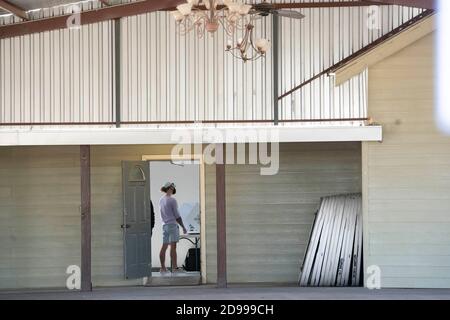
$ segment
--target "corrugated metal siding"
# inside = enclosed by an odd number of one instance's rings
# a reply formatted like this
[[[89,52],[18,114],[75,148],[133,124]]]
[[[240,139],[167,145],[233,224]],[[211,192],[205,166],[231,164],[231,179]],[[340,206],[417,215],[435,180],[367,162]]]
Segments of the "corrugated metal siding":
[[[380,6],[376,14],[369,15],[372,11],[367,7],[317,8],[300,10],[305,16],[303,20],[287,19],[280,19],[281,23],[280,32],[281,36],[280,43],[281,48],[279,77],[280,81],[280,95],[301,84],[384,35],[421,12],[417,9],[395,6]],[[367,101],[366,83],[367,77],[366,72],[335,88],[333,79],[325,75],[305,86],[291,95],[281,100],[280,107],[280,118],[285,119],[304,119],[351,118],[366,117]],[[377,18],[378,28],[368,28],[372,18]]]
[[[190,120],[250,120],[263,119],[270,120],[272,116],[272,89],[271,53],[264,59],[251,63],[244,64],[225,52],[227,37],[221,28],[213,38],[206,34],[205,39],[198,39],[194,32],[184,36],[178,35],[175,21],[166,11],[149,14],[122,19],[123,51],[123,81],[122,120],[127,121],[167,121]],[[257,21],[255,33],[257,37],[270,37],[270,19]]]
[[[377,122],[383,125],[383,143],[363,143],[363,177],[365,237],[365,266],[378,265],[381,269],[381,287],[442,288],[450,288],[450,138],[437,130],[434,118],[434,35],[429,35],[391,57],[369,69],[369,114]]]
[[[123,45],[123,67],[123,81],[122,120],[127,121],[161,121],[235,119],[270,119],[272,112],[270,107],[271,96],[271,69],[270,54],[266,59],[245,65],[225,52],[226,38],[222,30],[213,38],[208,36],[200,40],[193,33],[186,36],[177,35],[176,26],[171,15],[164,13],[152,13],[144,15],[122,19]],[[257,33],[267,34],[269,27],[258,21]]]
[[[262,61],[244,64],[224,51],[227,39],[221,29],[213,38],[197,39],[194,34],[177,36],[175,23],[167,11],[122,18],[122,107],[121,116],[123,121],[235,120],[269,120],[273,118],[272,49]],[[0,40],[0,123],[43,122],[115,122],[113,44],[114,29],[111,22],[82,26],[81,31],[62,30]],[[385,6],[381,13],[382,29],[366,32],[365,8],[326,8],[301,10],[307,17],[300,21],[281,19],[280,94],[306,80],[389,31],[419,12],[417,9],[407,9],[395,6]],[[331,78],[323,76],[280,102],[280,119],[316,119],[366,117],[366,77],[364,73],[335,89]],[[272,39],[271,18],[263,18],[256,23],[256,36]],[[60,15],[66,12],[66,6],[50,9],[43,9],[32,13],[32,18]],[[98,2],[84,2],[81,7],[86,10],[100,7]],[[10,23],[18,19],[8,15],[0,19],[0,24]]]
[[[297,283],[301,265],[305,254],[315,213],[323,196],[338,194],[361,192],[361,151],[359,143],[317,143],[315,144],[280,144],[280,172],[274,176],[260,176],[260,166],[242,165],[228,165],[226,169],[228,281],[234,283],[257,282]],[[208,282],[216,282],[216,221],[215,198],[215,167],[207,167],[206,188],[209,192],[206,196],[207,250],[207,266]]]
[[[41,0],[39,4],[37,1],[27,6],[22,6],[27,11],[29,20],[35,20],[47,17],[53,17],[66,15],[76,10],[87,11],[96,9],[102,7],[101,2],[96,0],[71,0],[73,1],[65,0],[66,1]],[[7,13],[0,15],[0,25],[24,22],[23,18]],[[116,4],[130,2],[126,0],[108,0],[112,3]],[[38,8],[42,6],[45,8]],[[32,8],[36,8],[38,9],[30,9]]]
[[[245,64],[225,52],[227,38],[222,29],[213,37],[198,40],[194,32],[183,37],[177,34],[176,24],[171,16],[164,12],[158,12],[135,17],[124,18],[122,26],[124,61],[122,116],[123,121],[230,120],[273,120],[272,49],[263,60]],[[306,9],[300,11],[307,17],[303,20],[281,19],[280,36],[281,56],[279,61],[280,95],[307,80],[383,35],[420,12],[420,10],[387,5],[379,13],[381,28],[371,30],[367,29],[367,7]],[[280,102],[280,119],[320,119],[365,117],[367,104],[367,73],[363,73],[336,88],[331,77],[323,76]],[[269,17],[257,20],[255,37],[265,37],[273,40],[272,21]],[[233,43],[241,36],[237,33],[233,38]]]
[[[72,30],[66,29],[0,40],[0,122],[9,123],[44,122],[109,122],[113,121],[114,92],[113,81],[114,76],[112,54],[113,44],[112,21],[82,26],[80,30]],[[46,9],[41,13],[47,17],[63,9]]]

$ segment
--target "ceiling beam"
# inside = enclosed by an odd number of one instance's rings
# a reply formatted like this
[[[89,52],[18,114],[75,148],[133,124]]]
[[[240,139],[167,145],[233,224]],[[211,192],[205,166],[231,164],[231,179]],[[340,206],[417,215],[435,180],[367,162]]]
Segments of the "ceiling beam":
[[[338,1],[320,2],[314,1],[316,2],[292,3],[273,3],[272,6],[275,9],[298,9],[319,8],[323,8],[346,7],[356,7],[376,5],[385,5],[387,4],[377,1],[370,1],[362,0],[360,1]],[[171,11],[177,9],[174,5],[173,7],[168,7],[163,11]],[[199,6],[200,9],[206,10],[206,7],[202,6]],[[219,5],[218,8],[221,9],[225,7],[224,5]]]
[[[325,8],[346,7],[351,7],[370,6],[375,4],[379,5],[383,5],[385,4],[377,0],[375,1],[366,1],[361,0],[359,1],[340,1],[318,2],[292,3],[274,3],[273,6],[276,9],[292,9],[315,8]]]
[[[110,6],[102,8],[81,12],[80,21],[81,25],[85,25],[124,17],[137,15],[165,9],[186,2],[183,0],[146,0],[142,1],[134,2],[118,5]],[[71,15],[65,15],[54,17],[28,21],[0,26],[0,39],[9,38],[17,36],[67,28],[67,23]]]
[[[8,1],[0,0],[0,8],[5,10],[6,11],[11,13],[12,14],[25,20],[28,20],[28,16],[25,10],[13,4],[12,4]]]
[[[377,0],[375,1],[369,0],[365,2],[375,2],[393,5],[407,6],[428,9],[436,9],[437,7],[437,1],[435,0]]]
[[[82,12],[80,21],[82,25],[94,23],[156,11],[167,10],[173,10],[178,5],[185,2],[185,0],[146,0],[117,5],[110,5],[109,0],[99,0],[107,6],[101,8]],[[7,38],[29,34],[67,28],[67,21],[71,15],[63,15],[54,17],[27,21],[0,26],[0,39]],[[399,0],[366,0],[364,1],[341,1],[319,2],[295,3],[279,3],[274,5],[278,9],[289,9],[336,7],[347,7],[360,6],[396,4],[400,2],[418,5],[434,2],[433,0],[417,0],[413,1]],[[9,2],[0,0],[0,7],[4,7],[4,9],[10,11],[14,10],[15,14],[27,20],[26,12],[10,4]]]

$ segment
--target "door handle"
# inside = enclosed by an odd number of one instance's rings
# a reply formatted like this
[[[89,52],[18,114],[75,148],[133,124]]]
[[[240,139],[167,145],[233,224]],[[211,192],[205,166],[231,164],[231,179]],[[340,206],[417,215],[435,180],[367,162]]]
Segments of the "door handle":
[[[121,226],[122,230],[124,228],[129,228],[132,226],[128,224],[124,225],[123,223]]]

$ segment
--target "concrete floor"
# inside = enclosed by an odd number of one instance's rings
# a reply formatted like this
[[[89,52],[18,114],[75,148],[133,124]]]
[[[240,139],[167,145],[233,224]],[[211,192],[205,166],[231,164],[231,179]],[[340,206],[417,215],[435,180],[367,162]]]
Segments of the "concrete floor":
[[[384,300],[450,300],[450,290],[444,289],[396,289],[370,290],[362,288],[309,288],[269,286],[231,286],[226,289],[218,289],[213,286],[197,286],[193,287],[143,287],[99,288],[90,293],[59,291],[37,292],[0,292],[0,300],[116,300],[125,300],[129,299],[138,300],[259,300],[263,299],[286,300]]]

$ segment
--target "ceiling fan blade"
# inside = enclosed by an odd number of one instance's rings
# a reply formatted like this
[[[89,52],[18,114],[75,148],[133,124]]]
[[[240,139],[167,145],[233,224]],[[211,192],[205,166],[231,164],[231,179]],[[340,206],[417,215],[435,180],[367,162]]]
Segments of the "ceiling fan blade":
[[[259,20],[265,17],[265,16],[262,15],[258,13],[257,14],[253,14],[252,16],[252,20]]]
[[[294,19],[301,19],[305,18],[305,15],[297,11],[289,10],[274,10],[270,12],[273,14],[275,14],[279,16]]]

